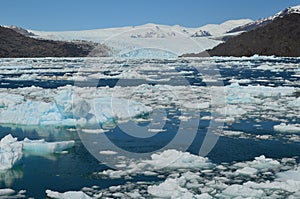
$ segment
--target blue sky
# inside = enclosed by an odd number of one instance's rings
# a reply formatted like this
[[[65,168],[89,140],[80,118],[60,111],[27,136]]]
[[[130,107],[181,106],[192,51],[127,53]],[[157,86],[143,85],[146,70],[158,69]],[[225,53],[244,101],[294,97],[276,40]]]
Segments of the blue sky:
[[[115,27],[131,25],[139,25],[147,23],[153,23],[173,25],[180,25],[190,27],[198,27],[210,23],[220,23],[230,19],[237,19],[246,18],[257,19],[269,16],[287,7],[300,4],[300,0],[206,0],[2,0],[0,3],[1,8],[0,17],[0,25],[16,25],[30,29],[41,30],[76,30]]]

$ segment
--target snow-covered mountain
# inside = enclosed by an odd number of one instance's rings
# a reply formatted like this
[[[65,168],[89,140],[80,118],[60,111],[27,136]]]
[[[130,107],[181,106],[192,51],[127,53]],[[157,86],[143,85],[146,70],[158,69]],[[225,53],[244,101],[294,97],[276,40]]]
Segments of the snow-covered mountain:
[[[117,28],[99,29],[91,30],[73,31],[51,32],[28,30],[29,32],[33,33],[35,38],[69,41],[80,40],[90,41],[104,44],[112,48],[113,55],[118,56],[140,56],[152,54],[158,55],[153,52],[158,50],[163,57],[174,57],[188,52],[190,53],[197,52],[212,48],[222,42],[222,41],[214,39],[215,36],[219,36],[236,27],[247,24],[253,20],[248,19],[244,19],[242,20],[233,20],[225,22],[221,24],[211,24],[197,28],[188,28],[177,25],[173,26],[153,24],[151,23],[139,26],[130,26]]]
[[[281,18],[289,14],[294,14],[292,13],[300,14],[300,5],[297,6],[291,7],[290,7],[283,10],[274,15],[267,18],[260,19],[256,21],[251,22],[245,25],[240,26],[232,29],[233,30],[228,31],[228,33],[232,33],[242,31],[249,31],[265,25],[266,25],[271,22],[278,18]]]

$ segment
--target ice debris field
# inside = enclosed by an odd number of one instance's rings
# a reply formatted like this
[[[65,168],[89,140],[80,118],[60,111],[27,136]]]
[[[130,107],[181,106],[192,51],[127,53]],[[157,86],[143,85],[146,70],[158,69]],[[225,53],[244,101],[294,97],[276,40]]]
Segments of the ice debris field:
[[[0,132],[2,138],[0,142],[0,168],[7,173],[0,173],[0,182],[5,185],[0,191],[0,196],[16,198],[30,197],[70,198],[300,198],[300,173],[299,162],[300,122],[299,118],[300,106],[300,60],[296,58],[283,58],[254,56],[249,58],[226,58],[141,60],[137,59],[87,58],[0,59]],[[126,159],[120,151],[104,147],[94,153],[112,160],[118,169],[110,169],[104,166],[83,148],[83,144],[107,146],[101,142],[101,136],[106,136],[119,147],[129,151],[140,152],[144,150],[152,152],[148,158]],[[26,183],[29,164],[37,164],[37,160],[43,165],[55,163],[59,165],[57,170],[49,169],[49,173],[43,174],[45,179],[54,185],[37,185],[34,189],[20,186],[19,181]],[[164,150],[157,150],[174,138],[175,132],[184,132],[182,137],[189,137],[192,128],[196,129],[195,140],[187,152],[181,151],[183,140]],[[199,156],[198,152],[203,138],[210,129],[212,134],[220,137],[216,146],[206,157]],[[51,178],[50,172],[59,173],[60,181],[65,185],[64,189]],[[69,164],[78,165],[83,164],[82,170],[68,169],[69,175],[64,173]],[[136,136],[140,136],[141,140],[124,137],[124,129]],[[133,131],[124,127],[131,122],[138,126]],[[77,185],[66,183],[76,179]],[[213,129],[211,124],[217,124]],[[8,177],[12,183],[7,182]]]

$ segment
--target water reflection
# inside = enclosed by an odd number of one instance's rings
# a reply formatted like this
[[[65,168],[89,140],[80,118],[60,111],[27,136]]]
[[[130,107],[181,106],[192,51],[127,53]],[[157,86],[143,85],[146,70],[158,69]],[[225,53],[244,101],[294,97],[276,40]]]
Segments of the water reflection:
[[[16,180],[24,178],[23,177],[23,170],[20,168],[15,168],[15,169],[0,171],[0,183],[1,187],[11,187]]]

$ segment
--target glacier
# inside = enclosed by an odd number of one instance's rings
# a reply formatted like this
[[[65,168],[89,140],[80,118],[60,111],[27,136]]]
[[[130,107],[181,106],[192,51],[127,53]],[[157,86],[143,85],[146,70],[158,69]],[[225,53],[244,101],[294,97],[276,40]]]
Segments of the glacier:
[[[132,26],[90,30],[51,32],[30,30],[35,36],[32,37],[53,40],[61,40],[65,41],[80,40],[90,41],[103,44],[112,49],[111,56],[116,57],[124,56],[132,58],[162,58],[160,57],[169,58],[175,55],[178,56],[187,53],[198,53],[216,46],[223,42],[215,38],[226,34],[226,32],[236,27],[250,23],[253,20],[247,19],[243,19],[239,20],[233,20],[227,21],[221,24],[209,24],[201,27],[193,28],[182,27],[178,25],[172,26],[156,24],[151,23],[139,26]],[[194,37],[198,32],[206,33],[204,37]],[[150,49],[157,49],[157,51],[152,50],[151,52],[146,50],[142,52],[138,49]],[[96,49],[95,51],[91,53],[91,57],[97,55]],[[173,52],[171,53],[166,53],[162,51]]]

